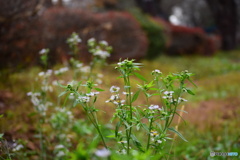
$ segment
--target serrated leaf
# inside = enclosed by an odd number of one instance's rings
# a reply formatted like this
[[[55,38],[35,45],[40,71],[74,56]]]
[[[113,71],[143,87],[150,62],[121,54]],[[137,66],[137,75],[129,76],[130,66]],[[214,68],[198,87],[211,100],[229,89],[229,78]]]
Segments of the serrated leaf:
[[[192,90],[186,89],[189,94],[194,95],[196,94],[191,91]]]
[[[172,127],[167,129],[175,133],[183,140],[187,142],[188,142],[183,136],[183,135]]]
[[[131,101],[132,103],[137,100],[138,96],[139,96],[140,90],[138,90],[133,96],[132,100]]]
[[[105,91],[105,90],[98,88],[93,88],[97,91]]]
[[[146,82],[147,80],[140,74],[136,72],[134,72],[134,75],[140,79]]]

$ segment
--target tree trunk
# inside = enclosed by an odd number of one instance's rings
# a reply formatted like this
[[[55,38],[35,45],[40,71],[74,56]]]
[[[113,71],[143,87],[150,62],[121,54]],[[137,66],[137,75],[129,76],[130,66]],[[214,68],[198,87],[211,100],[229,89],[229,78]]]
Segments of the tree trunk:
[[[238,18],[237,9],[237,5],[235,1],[233,0],[206,0],[206,1],[209,6],[212,13],[217,27],[221,35],[222,39],[222,49],[225,50],[231,50],[236,48],[236,42],[237,24]]]

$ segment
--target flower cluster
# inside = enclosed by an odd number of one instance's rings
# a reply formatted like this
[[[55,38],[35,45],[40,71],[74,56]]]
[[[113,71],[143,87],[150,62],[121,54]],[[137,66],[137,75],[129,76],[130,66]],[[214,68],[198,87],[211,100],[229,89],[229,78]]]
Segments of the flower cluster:
[[[90,102],[90,98],[93,97],[97,96],[99,93],[100,92],[92,92],[88,93],[84,95],[82,95],[77,98],[77,102],[82,103],[86,103]]]
[[[102,149],[96,150],[95,153],[96,156],[104,158],[105,157],[109,157],[111,155],[111,151],[107,150],[109,149],[104,148]]]
[[[45,116],[46,115],[46,111],[47,111],[49,106],[52,106],[52,103],[50,102],[43,102],[41,96],[42,95],[38,92],[32,93],[34,92],[29,92],[28,91],[27,96],[30,96],[31,97],[31,101],[34,106],[37,112],[38,111],[41,115]]]
[[[101,41],[97,42],[95,38],[90,38],[88,41],[88,45],[90,49],[89,50],[90,53],[92,53],[92,55],[100,59],[105,59],[109,57],[110,57],[110,52],[112,51],[112,47],[108,45],[109,44],[105,41]]]
[[[40,50],[39,53],[41,55],[48,54],[49,53],[49,49],[43,48],[45,49]]]
[[[63,74],[63,73],[68,71],[70,69],[68,67],[64,67],[62,68],[58,69],[60,70],[55,70],[54,73],[56,75]]]
[[[113,86],[110,88],[110,92],[115,94],[111,95],[111,97],[105,102],[107,103],[111,102],[112,103],[119,106],[123,106],[125,102],[125,100],[121,99],[119,94],[120,88],[121,87]],[[124,92],[123,93],[124,95]]]
[[[157,75],[157,76],[162,74],[162,72],[160,70],[156,69],[154,70],[153,70],[151,74],[153,75]]]
[[[78,34],[74,32],[73,34],[72,32],[72,36],[71,34],[70,38],[67,39],[67,43],[74,45],[78,45],[77,44],[82,42],[82,41],[78,35]]]
[[[150,105],[148,108],[151,110],[163,110],[158,106],[160,105]]]
[[[43,77],[46,78],[52,75],[53,71],[54,70],[49,69],[45,72],[39,72],[38,75],[39,77]]]

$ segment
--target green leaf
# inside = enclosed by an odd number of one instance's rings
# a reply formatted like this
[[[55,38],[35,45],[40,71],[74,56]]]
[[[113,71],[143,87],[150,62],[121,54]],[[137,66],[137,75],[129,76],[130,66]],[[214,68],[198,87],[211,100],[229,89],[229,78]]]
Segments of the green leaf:
[[[186,89],[189,94],[194,95],[196,94],[191,91],[192,90]]]
[[[132,134],[131,137],[133,141],[133,143],[139,150],[143,152],[144,150],[143,151],[142,146],[138,139],[137,139],[135,135]]]
[[[188,112],[183,110],[177,109],[177,111],[183,112],[188,114]]]
[[[96,102],[97,98],[95,95],[93,102],[94,104]]]
[[[148,90],[160,90],[157,88],[151,88]]]
[[[175,133],[183,140],[187,142],[188,142],[183,136],[183,135],[172,127],[167,129]]]
[[[134,75],[140,79],[146,82],[147,81],[141,74],[134,72]]]
[[[98,88],[93,88],[97,91],[105,91],[105,90]]]
[[[154,86],[153,82],[154,84],[154,81],[152,81],[148,84],[147,85],[148,89],[149,88]]]
[[[1,119],[3,116],[3,114],[1,114],[0,117]]]
[[[113,135],[109,135],[105,137],[111,138],[114,138],[115,137],[114,133]]]
[[[146,124],[142,123],[142,126],[146,131],[150,132],[149,129]]]
[[[66,89],[68,87],[61,84],[57,81],[57,84],[61,87]]]
[[[188,77],[188,81],[192,84],[197,88],[197,85],[189,78]]]
[[[78,101],[76,99],[73,104],[73,108],[74,106],[75,108],[78,103]]]
[[[138,90],[133,96],[132,100],[131,101],[132,103],[137,100],[138,96],[139,96],[140,90]]]
[[[1,140],[4,134],[2,132],[0,135],[0,138]]]
[[[118,137],[118,131],[121,125],[121,123],[119,121],[116,125],[115,132],[115,137]]]
[[[69,91],[65,91],[61,93],[60,93],[58,97],[60,97],[67,93]]]
[[[70,93],[68,93],[64,101],[63,107],[64,106],[65,106],[70,95]]]

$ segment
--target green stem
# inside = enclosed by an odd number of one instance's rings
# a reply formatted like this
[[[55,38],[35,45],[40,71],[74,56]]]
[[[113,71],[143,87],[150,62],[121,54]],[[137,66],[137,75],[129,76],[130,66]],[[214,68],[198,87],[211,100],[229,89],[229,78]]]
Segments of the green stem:
[[[127,86],[129,86],[127,90],[128,98],[129,107],[130,111],[130,120],[129,124],[130,126],[128,134],[128,145],[127,152],[129,155],[130,147],[130,140],[132,129],[132,116],[133,118],[132,107],[131,96],[131,92],[130,81],[129,76],[128,74],[126,81],[127,79],[126,83],[127,81]]]
[[[181,95],[183,86],[184,85],[184,81],[181,81],[180,84],[180,91],[178,95],[176,104],[174,106],[173,112],[172,111],[171,109],[171,113],[173,113],[172,116],[168,124],[168,121],[165,126],[165,129],[163,130],[165,130],[169,127],[172,122],[176,112],[176,110],[178,106],[178,101]]]
[[[106,144],[105,140],[99,127],[98,120],[97,121],[97,117],[91,110],[90,112],[91,117],[92,115],[92,119],[88,114],[88,116],[90,120],[93,124],[97,130],[101,138],[105,148],[107,149],[108,148]]]
[[[150,145],[150,138],[151,134],[150,134],[152,126],[153,121],[153,117],[152,119],[151,117],[149,127],[148,139],[147,146],[146,150],[148,150]]]

